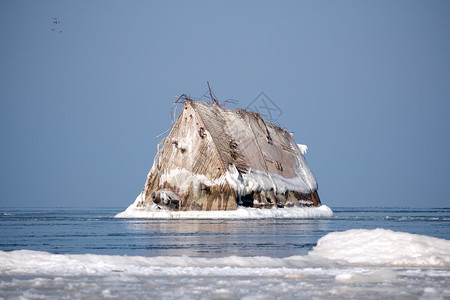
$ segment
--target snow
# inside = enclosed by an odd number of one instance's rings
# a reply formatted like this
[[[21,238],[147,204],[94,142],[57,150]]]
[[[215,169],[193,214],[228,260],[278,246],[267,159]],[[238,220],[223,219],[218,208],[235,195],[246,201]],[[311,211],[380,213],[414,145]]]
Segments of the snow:
[[[397,273],[391,269],[379,269],[381,270],[360,271],[352,273],[342,273],[335,276],[335,280],[340,283],[354,284],[355,283],[377,283],[389,280],[393,280],[397,277]]]
[[[176,168],[171,170],[162,172],[160,180],[160,184],[166,182],[173,186],[177,187],[181,192],[187,192],[191,185],[192,184],[194,188],[200,185],[200,184],[204,184],[208,186],[217,185],[224,185],[225,181],[225,176],[221,176],[220,178],[213,180],[209,180],[205,175],[201,174],[195,174],[183,168]]]
[[[160,184],[167,183],[178,188],[180,192],[184,193],[188,191],[191,185],[196,189],[199,189],[201,184],[208,186],[218,185],[223,187],[227,182],[240,196],[248,195],[255,191],[268,190],[275,187],[275,191],[279,193],[284,193],[287,191],[296,191],[304,193],[309,193],[313,190],[317,189],[317,184],[313,176],[304,170],[305,174],[300,174],[300,171],[294,178],[286,178],[277,174],[267,173],[263,171],[255,170],[249,170],[247,174],[240,174],[233,164],[223,175],[218,178],[210,180],[204,174],[195,174],[183,168],[176,168],[171,170],[167,170],[161,173]],[[140,202],[144,200],[143,193],[137,197],[141,197]],[[148,192],[144,189],[144,193]],[[136,207],[137,202],[134,203]]]
[[[274,218],[329,218],[333,216],[333,213],[331,209],[325,205],[318,207],[301,207],[279,208],[266,209],[248,208],[240,207],[236,210],[224,211],[178,211],[168,210],[161,208],[154,204],[146,207],[137,207],[137,205],[142,199],[142,194],[137,197],[137,198],[133,204],[129,206],[126,210],[116,215],[115,218],[146,218],[165,219],[169,218],[184,219],[251,219]]]
[[[322,238],[308,255],[279,258],[258,256],[250,257],[233,256],[218,258],[208,258],[181,256],[157,257],[95,255],[88,254],[70,255],[24,250],[8,252],[0,251],[0,298],[58,298],[63,295],[78,298],[91,297],[95,295],[107,297],[126,298],[176,298],[181,297],[189,299],[206,298],[281,298],[288,295],[292,298],[348,298],[379,298],[387,296],[394,298],[414,297],[446,298],[450,296],[450,241],[426,236],[380,229],[368,230],[360,229],[331,233]]]
[[[386,267],[433,268],[450,269],[450,241],[432,237],[381,229],[367,230],[363,228],[341,232],[330,233],[320,239],[315,247],[306,256],[294,256],[282,258],[265,257],[261,256],[247,257],[232,256],[220,258],[208,258],[181,256],[163,257],[119,256],[83,254],[77,255],[52,254],[45,252],[26,250],[19,250],[8,252],[0,251],[0,274],[16,274],[29,275],[35,273],[51,275],[107,274],[115,269],[130,274],[153,275],[162,272],[167,275],[186,274],[245,274],[260,274],[261,270],[274,274],[281,274],[292,271],[284,268],[321,267],[355,267]],[[340,273],[341,280],[346,277],[345,273]]]
[[[331,233],[319,240],[316,246],[310,255],[314,257],[325,257],[344,264],[359,265],[384,266],[403,266],[418,267],[422,266],[445,267],[450,267],[450,241],[427,236],[424,236],[382,229],[369,230],[361,229],[355,229],[347,231]]]
[[[310,182],[306,182],[299,172],[294,178],[287,178],[277,174],[270,173],[268,174],[264,171],[250,169],[247,173],[240,174],[234,166],[231,166],[225,174],[226,180],[234,190],[235,190],[242,196],[250,194],[254,191],[269,190],[273,187],[277,193],[284,193],[287,191],[296,191],[304,193],[309,193],[313,190],[317,189],[317,183],[311,179]]]
[[[311,182],[305,182],[304,178],[299,174],[292,178],[286,178],[280,175],[270,173],[268,174],[264,171],[250,169],[247,174],[243,174],[239,173],[233,164],[222,176],[216,179],[210,180],[203,174],[195,174],[185,169],[177,168],[161,173],[161,183],[166,182],[173,186],[176,186],[181,192],[186,192],[192,183],[194,187],[200,184],[204,184],[208,186],[217,185],[223,186],[226,182],[242,196],[250,194],[254,191],[269,190],[275,186],[278,193],[283,193],[289,190],[298,192],[309,193],[317,188],[317,184],[314,179],[310,179]]]
[[[160,176],[160,185],[166,182],[175,187],[182,193],[187,193],[191,185],[195,190],[199,190],[201,185],[211,186],[216,185],[223,186],[227,183],[241,196],[250,194],[254,191],[269,190],[276,186],[276,192],[281,193],[288,191],[298,191],[304,193],[309,193],[313,190],[317,189],[317,184],[312,174],[309,169],[301,168],[305,174],[298,173],[294,178],[286,178],[277,174],[267,173],[263,171],[255,170],[249,170],[247,174],[241,174],[232,164],[225,173],[218,178],[210,180],[204,174],[195,174],[183,168],[177,168],[162,172]],[[319,209],[301,208],[294,207],[292,212],[288,212],[284,210],[278,211],[268,211],[260,212],[242,208],[237,211],[231,212],[169,212],[164,210],[158,209],[153,205],[142,207],[147,191],[146,187],[137,198],[133,204],[127,208],[127,210],[116,216],[130,218],[136,217],[143,218],[170,218],[174,217],[187,218],[255,218],[278,217],[305,218],[315,218],[332,217],[332,210],[325,206]],[[147,177],[147,179],[155,168],[155,162]]]
[[[294,144],[292,139],[291,141],[291,145],[297,150],[298,154],[296,157],[297,163],[295,167],[297,176],[300,176],[302,180],[307,186],[310,192],[311,191],[317,190],[318,186],[316,179],[314,175],[306,162],[305,158],[303,154],[301,154],[304,149],[299,148],[299,144]]]
[[[301,144],[297,144],[297,145],[299,149],[301,154],[304,155],[307,153],[308,147],[305,145]]]

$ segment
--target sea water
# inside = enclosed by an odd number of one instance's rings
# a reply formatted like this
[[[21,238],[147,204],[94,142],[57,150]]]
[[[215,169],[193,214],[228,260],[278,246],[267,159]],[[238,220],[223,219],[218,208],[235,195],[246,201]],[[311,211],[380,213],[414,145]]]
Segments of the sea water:
[[[343,208],[335,207],[331,217],[300,218],[279,218],[275,217],[214,219],[172,218],[158,219],[114,218],[124,208],[34,208],[26,209],[0,208],[0,297],[7,299],[117,298],[188,299],[232,299],[363,298],[441,299],[450,298],[450,208],[429,209],[399,208]]]

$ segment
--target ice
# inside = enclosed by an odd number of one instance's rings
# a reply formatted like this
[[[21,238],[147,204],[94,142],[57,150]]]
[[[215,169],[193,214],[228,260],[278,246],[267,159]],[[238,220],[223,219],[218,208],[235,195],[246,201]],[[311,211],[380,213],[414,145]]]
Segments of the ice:
[[[241,195],[248,195],[254,191],[269,190],[273,188],[277,193],[284,193],[287,191],[296,191],[304,193],[309,193],[313,190],[317,190],[317,183],[312,175],[308,175],[302,174],[302,170],[298,170],[297,175],[291,178],[287,178],[280,175],[257,170],[250,170],[245,174],[240,174],[233,165],[234,170],[229,170],[225,173],[225,177],[230,186],[234,189]]]
[[[342,283],[376,283],[383,282],[389,280],[389,281],[393,280],[397,277],[397,273],[393,270],[389,269],[380,269],[382,270],[368,271],[360,271],[352,273],[344,273],[338,274],[335,278],[336,281]]]
[[[131,205],[124,211],[116,215],[117,218],[146,218],[165,219],[169,218],[184,219],[251,219],[274,218],[329,218],[333,216],[333,213],[331,209],[325,205],[318,207],[296,207],[284,208],[262,209],[238,207],[238,210],[224,211],[175,211],[157,208],[159,207],[155,205],[148,207],[137,207],[137,203],[141,201],[141,195],[139,195],[134,203]]]
[[[299,149],[301,154],[304,155],[307,153],[308,147],[305,145],[301,144],[297,144],[298,149]]]
[[[450,241],[433,237],[382,229],[369,230],[363,229],[356,229],[342,232],[334,232],[327,235],[319,240],[316,247],[308,254],[313,257],[324,257],[348,265],[420,267],[422,266],[433,267],[450,267]]]
[[[181,256],[161,256],[155,257],[96,255],[88,254],[70,255],[24,250],[8,252],[0,251],[0,298],[97,298],[109,297],[118,298],[161,298],[165,299],[180,298],[186,299],[219,298],[271,299],[276,298],[425,298],[450,298],[450,241],[431,237],[381,229],[369,230],[357,230],[331,233],[322,238],[308,255],[279,258],[265,256],[208,258]]]
[[[329,218],[333,216],[332,210],[324,204],[319,207],[297,207],[265,209],[259,209],[239,207],[237,210],[227,211],[179,211],[167,210],[156,205],[151,205],[143,206],[146,190],[144,190],[126,210],[116,215],[117,218],[168,218],[191,219],[195,218],[204,219],[239,219],[244,218],[248,219],[271,218]],[[168,172],[162,173],[161,180],[176,186],[182,191],[187,191],[192,184],[195,188],[202,183],[209,186],[214,185],[222,185],[226,182],[241,195],[246,195],[252,191],[264,189],[268,190],[275,185],[278,187],[278,191],[283,192],[287,190],[310,190],[305,184],[300,176],[288,179],[273,173],[269,178],[266,173],[257,171],[250,170],[249,173],[242,176],[238,173],[235,166],[227,171],[224,175],[217,179],[211,181],[201,174],[194,174],[184,169],[177,168]],[[298,180],[304,183],[299,185]]]
[[[225,178],[226,177],[222,176],[217,179],[211,181],[211,180],[207,179],[205,175],[201,174],[194,174],[187,170],[182,168],[176,168],[169,171],[165,171],[161,173],[161,183],[166,182],[173,186],[176,186],[179,190],[183,192],[187,192],[191,185],[197,186],[203,183],[208,186],[216,185],[220,185],[222,186],[225,182]]]
[[[175,186],[182,192],[187,192],[191,185],[195,186],[202,184],[209,186],[216,185],[222,186],[227,183],[242,196],[250,194],[255,191],[268,190],[273,188],[280,193],[284,193],[289,190],[305,193],[309,193],[317,189],[317,183],[315,178],[307,167],[306,163],[299,158],[298,166],[296,168],[296,176],[290,178],[286,178],[280,175],[258,170],[248,170],[248,173],[240,174],[235,166],[231,165],[227,171],[223,175],[218,178],[210,180],[203,174],[195,174],[183,168],[176,168],[171,170],[167,170],[161,173],[161,183],[166,182],[173,186]]]
[[[180,256],[164,257],[116,256],[85,254],[81,255],[67,255],[27,250],[18,250],[10,252],[0,251],[0,270],[2,274],[26,274],[38,272],[48,275],[106,274],[114,270],[132,274],[154,274],[157,267],[157,272],[163,272],[161,268],[166,268],[165,272],[169,274],[174,271],[181,272],[183,268],[188,268],[191,274],[196,267],[196,271],[208,274],[223,273],[224,269],[218,272],[217,268],[226,268],[231,275],[240,267],[238,273],[244,272],[253,273],[265,267],[268,272],[283,273],[283,268],[302,267],[334,267],[338,266],[353,267],[409,267],[450,268],[450,241],[432,237],[381,229],[368,230],[360,229],[347,231],[330,233],[320,239],[315,247],[305,256],[294,256],[283,258],[277,258],[261,256],[247,257],[234,256],[219,258],[209,258]]]

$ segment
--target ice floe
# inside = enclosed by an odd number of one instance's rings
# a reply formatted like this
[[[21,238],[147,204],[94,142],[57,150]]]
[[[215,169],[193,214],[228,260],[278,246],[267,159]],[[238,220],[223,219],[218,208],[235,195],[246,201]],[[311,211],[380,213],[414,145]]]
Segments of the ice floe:
[[[450,241],[433,237],[389,230],[379,228],[374,230],[360,229],[355,229],[342,232],[336,232],[330,233],[318,240],[317,246],[308,255],[312,257],[322,257],[345,264],[371,266],[401,266],[418,267],[422,266],[443,267],[450,267]]]

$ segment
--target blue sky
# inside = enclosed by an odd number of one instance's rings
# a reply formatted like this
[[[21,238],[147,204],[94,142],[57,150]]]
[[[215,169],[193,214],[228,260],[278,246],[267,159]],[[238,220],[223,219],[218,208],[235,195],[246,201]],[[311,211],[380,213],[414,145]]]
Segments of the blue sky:
[[[176,97],[184,93],[199,98],[207,91],[206,81],[210,82],[219,101],[233,99],[239,102],[239,107],[246,107],[263,91],[282,111],[276,122],[294,133],[296,142],[308,145],[307,161],[317,178],[322,202],[329,206],[384,206],[441,207],[450,205],[450,138],[450,1],[120,1],[4,1],[0,1],[0,114],[1,166],[0,170],[1,206],[114,206],[127,207],[141,191],[156,152],[157,136],[170,126],[170,108]],[[61,23],[53,24],[54,16]]]

